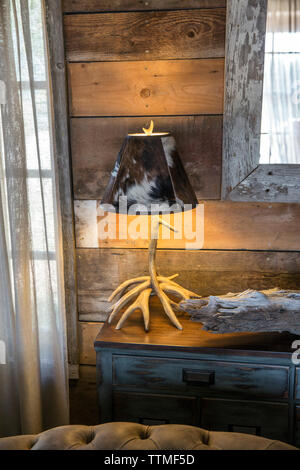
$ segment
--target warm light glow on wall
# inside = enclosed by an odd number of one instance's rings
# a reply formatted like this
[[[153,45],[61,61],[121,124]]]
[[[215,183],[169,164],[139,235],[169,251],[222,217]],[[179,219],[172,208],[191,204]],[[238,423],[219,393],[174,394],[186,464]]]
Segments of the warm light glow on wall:
[[[98,203],[97,219],[98,246],[122,247],[133,248],[146,248],[150,239],[152,215],[136,215],[118,214],[102,211]],[[158,242],[158,248],[182,249],[186,249],[189,244],[195,244],[195,248],[201,249],[203,244],[204,221],[203,216],[203,208],[201,204],[200,206],[189,211],[172,214],[161,214],[161,218],[176,229],[176,232],[172,232],[166,227],[160,226]]]

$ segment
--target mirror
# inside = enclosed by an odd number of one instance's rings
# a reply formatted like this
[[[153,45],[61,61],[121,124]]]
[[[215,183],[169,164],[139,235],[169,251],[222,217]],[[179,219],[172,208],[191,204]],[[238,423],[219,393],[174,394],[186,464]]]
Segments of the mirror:
[[[268,0],[265,46],[264,67],[263,101],[261,127],[260,158],[260,164],[293,164],[300,163],[300,0]]]
[[[225,101],[224,110],[223,139],[222,189],[222,198],[238,201],[300,202],[300,0],[227,0],[227,9]]]

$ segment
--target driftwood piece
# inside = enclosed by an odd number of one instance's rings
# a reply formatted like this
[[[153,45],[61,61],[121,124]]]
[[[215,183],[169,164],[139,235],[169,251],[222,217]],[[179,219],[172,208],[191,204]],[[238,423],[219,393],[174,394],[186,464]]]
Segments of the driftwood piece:
[[[251,332],[289,332],[295,334],[300,334],[300,291],[288,291],[276,289],[262,291],[248,290],[241,293],[231,293],[221,296],[210,296],[206,298],[186,300],[182,301],[179,305],[180,309],[190,314],[193,321],[197,321],[203,323],[203,329],[216,333]]]

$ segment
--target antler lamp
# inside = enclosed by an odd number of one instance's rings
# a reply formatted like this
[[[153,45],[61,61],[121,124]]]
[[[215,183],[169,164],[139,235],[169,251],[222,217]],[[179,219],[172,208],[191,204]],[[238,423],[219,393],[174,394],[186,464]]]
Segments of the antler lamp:
[[[186,174],[178,153],[174,137],[169,133],[153,133],[153,121],[148,129],[143,129],[144,133],[128,134],[123,143],[102,200],[101,207],[108,211],[110,206],[116,213],[126,213],[134,206],[137,213],[151,215],[151,236],[148,253],[149,259],[149,275],[127,280],[117,287],[108,300],[114,302],[108,322],[110,323],[115,316],[126,306],[133,301],[122,315],[115,329],[120,329],[126,320],[135,310],[140,309],[143,315],[145,330],[149,330],[150,315],[149,310],[149,300],[151,295],[157,295],[163,307],[164,311],[174,326],[179,329],[183,329],[174,312],[178,304],[167,296],[167,292],[185,299],[200,297],[198,295],[182,287],[173,281],[177,274],[169,277],[159,276],[157,273],[155,259],[160,224],[167,226],[170,230],[177,231],[161,218],[161,214],[184,211],[186,204],[190,207],[196,207],[197,199]],[[127,202],[124,208],[124,198]]]

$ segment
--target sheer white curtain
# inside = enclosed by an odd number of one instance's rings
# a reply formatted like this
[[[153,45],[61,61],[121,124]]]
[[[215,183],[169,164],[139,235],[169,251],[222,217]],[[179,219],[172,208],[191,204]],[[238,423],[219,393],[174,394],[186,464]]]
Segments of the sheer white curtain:
[[[300,163],[300,0],[268,0],[268,11],[265,58],[263,104],[262,117],[261,156],[260,163]]]
[[[55,179],[56,169],[52,154],[51,129],[51,112],[49,97],[48,63],[46,54],[43,0],[0,0],[0,170],[0,354],[0,436],[4,436],[22,433],[35,433],[50,427],[68,423],[68,402],[66,336],[60,232],[59,203]]]

